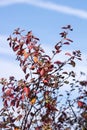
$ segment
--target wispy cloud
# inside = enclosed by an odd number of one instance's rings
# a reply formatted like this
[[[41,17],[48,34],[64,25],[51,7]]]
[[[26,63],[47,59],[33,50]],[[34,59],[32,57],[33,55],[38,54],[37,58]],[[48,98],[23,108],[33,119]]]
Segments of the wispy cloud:
[[[55,12],[60,12],[66,14],[72,15],[83,19],[87,19],[87,11],[79,9],[74,8],[67,6],[65,6],[57,4],[54,3],[49,1],[35,0],[1,0],[0,2],[0,6],[7,6],[5,5],[20,3],[31,4],[31,5],[43,8],[50,10],[57,11]]]
[[[0,59],[0,78],[4,77],[5,78],[9,78],[9,76],[13,76],[17,78],[17,79],[24,78],[24,74],[19,65],[14,61],[14,62],[10,60],[8,61],[4,59]],[[8,58],[10,58],[9,56]],[[14,58],[14,60],[15,60],[15,59]]]

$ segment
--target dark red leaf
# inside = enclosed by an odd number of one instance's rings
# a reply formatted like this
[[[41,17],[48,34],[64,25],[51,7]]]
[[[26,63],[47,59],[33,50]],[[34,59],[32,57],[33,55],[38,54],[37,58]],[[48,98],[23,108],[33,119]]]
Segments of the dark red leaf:
[[[58,65],[63,63],[60,61],[55,61],[54,64],[58,64]]]
[[[67,33],[65,31],[60,33],[61,37],[67,38],[66,37]]]
[[[80,85],[85,86],[87,86],[87,81],[83,80],[85,81],[80,81]]]
[[[65,26],[67,27],[62,27],[62,29],[67,29],[69,27]]]
[[[69,42],[73,42],[74,41],[68,38],[65,39],[69,41]]]
[[[59,45],[55,45],[55,49],[58,50],[62,47]]]
[[[36,40],[40,40],[40,39],[34,36],[31,38],[34,38]]]
[[[26,74],[26,71],[27,67],[25,66],[23,66],[22,69],[25,74]]]
[[[67,26],[61,28],[64,29],[69,29],[70,31],[74,31],[73,30],[71,27],[71,25],[67,25]]]
[[[11,47],[12,46],[12,42],[9,42],[9,46]]]
[[[5,87],[3,85],[2,90],[3,93],[5,91]]]
[[[71,43],[67,42],[62,43],[68,45]]]
[[[4,106],[7,107],[8,107],[8,104],[6,99],[4,102]]]
[[[27,80],[29,76],[29,73],[25,75],[25,79]]]
[[[19,49],[19,45],[18,45],[14,47],[13,50],[16,51]]]
[[[11,106],[15,106],[15,100],[12,100],[10,104]]]
[[[16,103],[16,107],[18,108],[20,102],[19,99]]]

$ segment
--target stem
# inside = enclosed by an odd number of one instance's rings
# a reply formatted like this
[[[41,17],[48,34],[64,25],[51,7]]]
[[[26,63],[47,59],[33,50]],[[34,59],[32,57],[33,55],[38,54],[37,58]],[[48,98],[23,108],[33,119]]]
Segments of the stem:
[[[69,106],[71,109],[75,118],[76,121],[77,119],[77,117],[70,103],[70,100],[69,102]]]

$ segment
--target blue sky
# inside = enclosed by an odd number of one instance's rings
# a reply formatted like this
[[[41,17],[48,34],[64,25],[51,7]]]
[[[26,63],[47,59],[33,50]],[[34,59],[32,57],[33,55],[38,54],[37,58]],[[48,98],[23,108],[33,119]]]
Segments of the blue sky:
[[[66,25],[68,24],[72,25],[73,29],[74,29],[72,33],[71,32],[69,36],[74,40],[74,44],[73,42],[70,47],[66,46],[65,50],[76,50],[80,49],[85,59],[87,59],[87,33],[87,1],[85,0],[78,0],[74,1],[68,0],[0,0],[0,77],[7,77],[11,75],[14,75],[19,78],[23,76],[23,73],[19,67],[17,61],[15,61],[15,55],[9,47],[6,38],[12,33],[15,28],[20,27],[21,29],[25,29],[27,31],[32,30],[34,34],[35,35],[40,38],[40,42],[47,52],[50,51],[57,41],[61,40],[60,39],[59,33],[61,32],[61,27]],[[77,71],[80,70],[87,72],[87,67],[86,69],[87,63],[85,62],[76,67]]]

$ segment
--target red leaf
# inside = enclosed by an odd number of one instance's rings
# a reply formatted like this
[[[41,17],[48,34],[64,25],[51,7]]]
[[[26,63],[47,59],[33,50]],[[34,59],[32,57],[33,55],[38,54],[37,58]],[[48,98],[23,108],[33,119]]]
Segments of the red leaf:
[[[22,49],[18,51],[17,54],[17,55],[21,55],[21,57],[24,53],[24,49]]]
[[[22,94],[21,98],[23,101],[25,97],[24,94]]]
[[[35,68],[35,66],[33,65],[29,68],[32,70],[36,69]]]
[[[25,75],[25,79],[27,80],[29,76],[29,73]]]
[[[72,56],[70,53],[66,52],[65,55],[70,56]]]
[[[79,107],[82,108],[84,106],[84,102],[80,101],[77,101]]]
[[[28,97],[30,92],[30,88],[25,86],[23,89],[26,94],[27,98]]]
[[[43,68],[40,72],[40,74],[42,77],[45,73],[44,69]]]
[[[19,45],[18,45],[14,47],[13,50],[16,51],[19,49]]]
[[[7,107],[8,107],[8,104],[6,99],[4,102],[4,106]]]
[[[37,128],[36,126],[35,130],[39,130],[38,126]]]
[[[48,84],[48,82],[45,78],[43,81],[44,84]]]
[[[10,96],[11,94],[11,89],[7,89],[5,93],[7,95],[5,96]]]
[[[15,100],[12,100],[10,104],[11,106],[15,106]]]
[[[16,104],[17,109],[19,105],[19,99]]]
[[[67,38],[65,39],[69,41],[69,42],[73,42],[71,39]]]
[[[14,30],[13,34],[17,34],[16,35],[20,34],[19,30],[21,29],[19,28],[18,28]]]
[[[64,37],[65,38],[67,34],[65,31],[60,33],[61,37]]]
[[[34,46],[33,45],[29,45],[28,48],[30,50],[34,48]]]
[[[56,50],[58,50],[62,47],[56,44],[55,47]]]
[[[87,86],[87,81],[80,81],[80,85],[85,86]]]
[[[24,65],[22,69],[25,74],[26,74],[26,71],[27,67],[25,66]]]
[[[55,61],[54,64],[62,64],[62,62],[60,61]]]
[[[51,107],[51,110],[54,111],[58,111],[58,109],[54,107]]]
[[[34,38],[34,39],[39,41],[40,39],[34,36],[31,37]]]
[[[67,42],[62,43],[68,45],[71,43]]]

